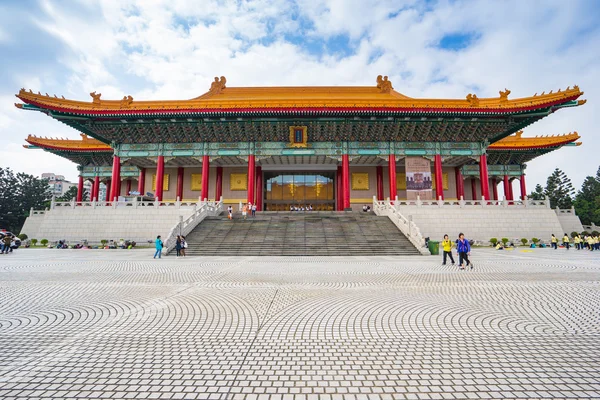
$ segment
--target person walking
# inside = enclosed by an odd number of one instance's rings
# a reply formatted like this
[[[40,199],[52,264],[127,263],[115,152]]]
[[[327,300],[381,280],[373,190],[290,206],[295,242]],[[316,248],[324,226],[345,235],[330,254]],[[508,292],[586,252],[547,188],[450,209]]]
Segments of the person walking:
[[[252,216],[254,219],[256,214],[257,208],[256,203],[255,205],[254,203],[251,207],[252,215]]]
[[[155,245],[156,251],[154,255],[154,258],[155,260],[158,255],[159,260],[161,258],[163,246],[163,243],[160,235],[158,235],[155,241]]]
[[[450,258],[452,265],[456,265],[452,255],[452,251],[451,250],[453,246],[452,241],[449,240],[449,235],[445,234],[442,242],[443,252],[443,261],[442,265],[446,265],[447,255]]]
[[[176,251],[176,257],[179,257],[181,253],[182,246],[181,237],[178,235],[176,239],[176,247],[175,245]]]
[[[181,254],[184,258],[186,255],[186,253],[185,252],[188,246],[187,242],[184,236],[181,236],[182,247],[181,248]]]
[[[2,238],[3,246],[2,253],[7,254],[10,252],[11,246],[11,242],[12,240],[10,235],[8,234],[7,234]]]
[[[463,233],[460,233],[457,242],[457,248],[459,259],[459,268],[463,271],[465,268],[464,263],[465,261],[468,268],[470,265],[470,269],[473,269],[473,266],[468,257],[470,254],[470,243],[465,237]]]
[[[229,220],[232,220],[233,218],[233,209],[231,205],[229,206],[228,207],[228,216]]]
[[[558,246],[558,240],[554,234],[552,234],[551,241],[551,247],[555,249],[556,250]]]
[[[244,204],[242,208],[242,215],[244,220],[246,220],[247,216],[248,206],[247,204]]]
[[[564,247],[565,245],[566,250],[569,250],[570,246],[570,241],[568,235],[565,233],[562,240]]]

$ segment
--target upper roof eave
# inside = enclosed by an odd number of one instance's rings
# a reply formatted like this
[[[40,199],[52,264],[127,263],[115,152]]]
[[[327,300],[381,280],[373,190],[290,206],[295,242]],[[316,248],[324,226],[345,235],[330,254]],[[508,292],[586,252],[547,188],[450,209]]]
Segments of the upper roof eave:
[[[93,98],[92,102],[78,101],[44,95],[21,89],[16,96],[26,104],[34,105],[40,108],[74,114],[97,115],[124,115],[154,113],[223,112],[246,112],[275,110],[279,111],[310,110],[361,110],[418,111],[481,113],[492,112],[507,113],[533,110],[571,102],[584,95],[578,86],[555,92],[516,99],[508,99],[509,91],[500,92],[500,98],[482,98],[469,94],[466,99],[416,99],[407,97],[391,89],[385,92],[376,87],[335,87],[250,87],[246,88],[226,87],[218,91],[210,91],[199,97],[188,100],[148,101],[134,101],[131,96],[126,96],[121,100],[101,100],[101,94],[89,93]],[[581,100],[573,105],[585,104],[585,100]]]
[[[489,150],[495,151],[514,150],[512,151],[543,149],[551,147],[558,147],[575,142],[580,139],[580,135],[576,132],[561,135],[557,135],[528,137],[522,137],[522,131],[518,131],[515,135],[508,136],[488,146]]]

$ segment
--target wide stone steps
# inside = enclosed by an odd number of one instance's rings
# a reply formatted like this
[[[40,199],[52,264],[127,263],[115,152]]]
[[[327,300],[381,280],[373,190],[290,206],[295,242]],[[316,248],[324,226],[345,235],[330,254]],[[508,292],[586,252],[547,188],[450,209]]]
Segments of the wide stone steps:
[[[371,214],[344,212],[265,212],[243,220],[239,214],[231,221],[225,216],[207,218],[191,233],[187,237],[188,247],[185,254],[195,256],[254,255],[275,256],[279,255],[300,256],[321,255],[325,256],[354,255],[420,255],[418,251],[387,217],[378,217]]]

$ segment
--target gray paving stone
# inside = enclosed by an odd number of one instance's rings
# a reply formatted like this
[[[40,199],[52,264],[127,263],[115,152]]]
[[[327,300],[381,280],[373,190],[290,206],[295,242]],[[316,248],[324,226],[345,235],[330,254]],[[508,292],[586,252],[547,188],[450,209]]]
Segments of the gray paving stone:
[[[0,398],[29,398],[288,399],[408,399],[533,398],[600,398],[600,252],[554,251],[537,248],[533,253],[474,250],[475,271],[461,271],[441,265],[438,257],[196,257],[153,260],[147,250],[117,251],[21,250],[0,260]]]

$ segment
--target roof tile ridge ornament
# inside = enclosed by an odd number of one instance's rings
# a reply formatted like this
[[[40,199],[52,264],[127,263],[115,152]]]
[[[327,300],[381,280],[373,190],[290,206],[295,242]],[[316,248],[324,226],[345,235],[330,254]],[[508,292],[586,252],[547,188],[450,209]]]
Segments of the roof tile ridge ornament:
[[[377,83],[377,88],[380,89],[380,93],[390,93],[393,88],[392,86],[392,82],[388,80],[388,76],[386,76],[378,75],[376,79]]]
[[[209,91],[212,95],[219,94],[226,88],[226,78],[222,75],[219,80],[219,77],[215,77],[213,83],[212,81]]]
[[[476,94],[473,94],[469,93],[466,97],[467,102],[468,102],[471,107],[478,107],[480,101]]]
[[[130,95],[128,95],[123,97],[120,102],[120,108],[130,108],[132,101],[133,103],[133,97]]]
[[[500,97],[500,103],[504,103],[508,101],[508,96],[511,92],[511,91],[505,88],[505,90],[503,91],[499,91]]]
[[[96,91],[94,91],[90,93],[90,97],[91,96],[93,100],[92,103],[96,105],[101,105],[101,101],[100,98],[102,94],[100,93],[97,94]]]

